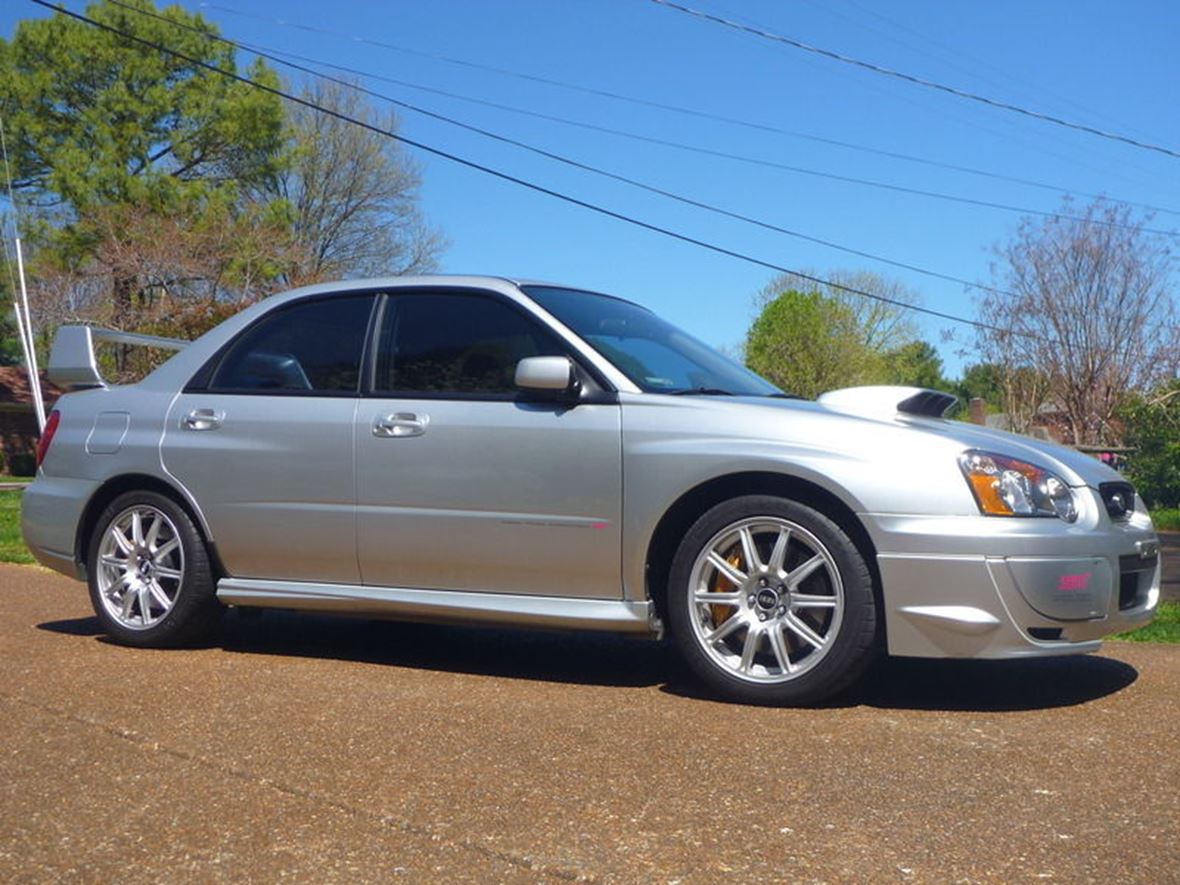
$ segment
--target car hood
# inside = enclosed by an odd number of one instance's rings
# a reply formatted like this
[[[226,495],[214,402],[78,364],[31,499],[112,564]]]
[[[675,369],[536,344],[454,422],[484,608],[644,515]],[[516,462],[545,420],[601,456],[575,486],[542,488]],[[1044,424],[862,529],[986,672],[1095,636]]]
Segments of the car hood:
[[[1102,482],[1125,481],[1121,475],[1094,457],[1062,445],[966,422],[932,416],[954,400],[939,392],[910,387],[875,387],[871,388],[851,388],[822,395],[817,401],[742,398],[743,402],[763,408],[797,410],[830,415],[834,419],[856,420],[894,429],[902,429],[959,444],[964,449],[979,449],[1028,461],[1051,470],[1072,486],[1097,486]],[[868,428],[852,432],[860,435]],[[900,406],[915,411],[900,411]]]

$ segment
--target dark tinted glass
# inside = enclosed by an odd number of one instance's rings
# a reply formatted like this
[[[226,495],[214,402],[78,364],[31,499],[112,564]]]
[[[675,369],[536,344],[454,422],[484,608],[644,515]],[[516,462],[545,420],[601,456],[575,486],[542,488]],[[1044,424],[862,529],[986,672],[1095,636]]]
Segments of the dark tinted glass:
[[[460,294],[401,295],[391,298],[386,310],[379,344],[375,390],[382,392],[415,393],[506,394],[514,392],[515,367],[523,357],[564,354],[559,338],[518,310],[488,296]]]
[[[331,298],[302,303],[278,311],[252,327],[235,342],[219,366],[210,384],[213,389],[254,391],[272,393],[334,393],[349,394],[357,392],[364,341],[374,296],[363,295]]]

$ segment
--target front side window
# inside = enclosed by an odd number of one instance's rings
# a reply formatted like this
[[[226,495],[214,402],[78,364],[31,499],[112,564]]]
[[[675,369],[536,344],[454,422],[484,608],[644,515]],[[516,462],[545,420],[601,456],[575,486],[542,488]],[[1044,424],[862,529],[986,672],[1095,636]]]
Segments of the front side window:
[[[528,356],[562,355],[566,351],[558,337],[519,310],[490,296],[463,293],[398,295],[390,298],[384,312],[378,347],[374,391],[383,393],[440,395],[444,394],[509,396],[515,392],[515,371],[517,363]]]
[[[300,303],[277,310],[252,326],[233,343],[218,366],[210,382],[210,389],[221,391],[291,394],[349,395],[357,393],[365,338],[375,295],[367,294],[356,296],[338,296]]]

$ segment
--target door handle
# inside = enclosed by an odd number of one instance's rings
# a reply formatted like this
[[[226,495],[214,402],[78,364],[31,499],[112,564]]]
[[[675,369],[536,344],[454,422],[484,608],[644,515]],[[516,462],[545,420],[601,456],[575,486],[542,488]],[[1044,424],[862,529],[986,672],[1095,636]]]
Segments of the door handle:
[[[429,422],[429,416],[403,412],[379,416],[373,421],[372,432],[374,436],[386,438],[399,438],[420,436],[425,433]]]
[[[197,431],[214,430],[220,428],[225,416],[225,412],[218,410],[202,408],[189,412],[182,420],[182,425],[185,429]]]

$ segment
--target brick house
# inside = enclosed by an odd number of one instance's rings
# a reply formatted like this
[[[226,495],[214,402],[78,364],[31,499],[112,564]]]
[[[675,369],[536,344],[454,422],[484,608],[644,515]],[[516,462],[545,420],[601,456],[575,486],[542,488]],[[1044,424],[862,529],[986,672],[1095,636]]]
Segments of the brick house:
[[[28,456],[34,453],[39,433],[27,373],[23,366],[0,366],[0,447],[4,455],[3,472],[9,473],[24,460],[19,456]],[[42,371],[41,376],[42,390],[47,412],[63,391],[49,383]]]

